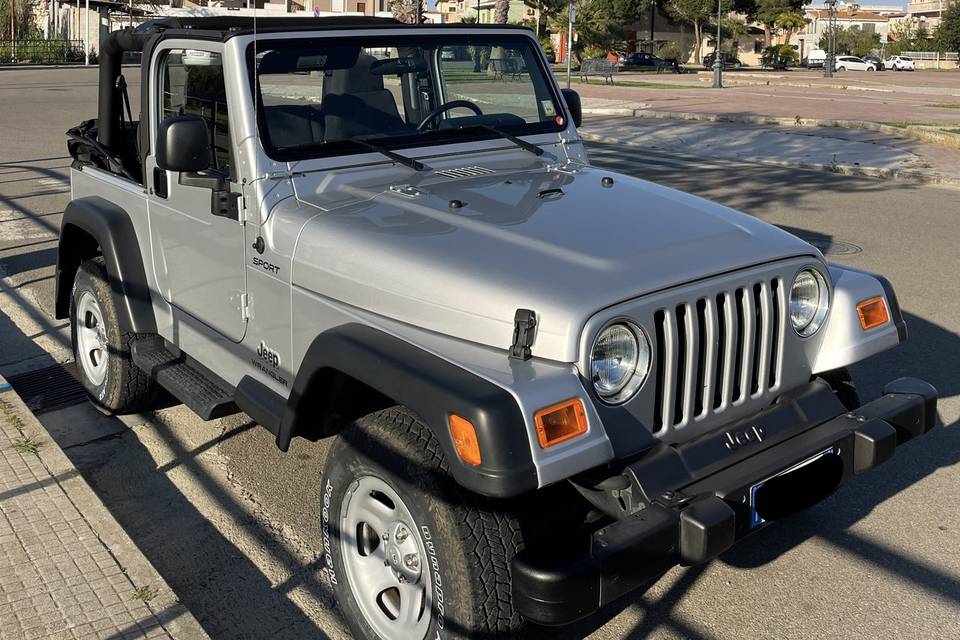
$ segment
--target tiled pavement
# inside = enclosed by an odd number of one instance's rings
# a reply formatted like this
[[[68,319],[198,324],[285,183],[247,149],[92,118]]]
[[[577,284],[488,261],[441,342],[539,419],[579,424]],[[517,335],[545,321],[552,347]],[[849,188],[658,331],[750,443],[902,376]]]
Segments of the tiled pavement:
[[[0,378],[0,640],[168,638],[182,640],[207,638],[201,628],[122,530],[56,444],[50,439],[2,378]]]

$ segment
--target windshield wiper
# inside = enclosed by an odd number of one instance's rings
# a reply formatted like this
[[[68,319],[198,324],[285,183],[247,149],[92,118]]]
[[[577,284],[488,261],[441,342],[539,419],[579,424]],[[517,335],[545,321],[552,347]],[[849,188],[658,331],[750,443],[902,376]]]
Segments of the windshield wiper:
[[[417,160],[394,152],[379,145],[357,138],[348,138],[347,141],[358,144],[378,153],[394,161],[417,171],[425,171],[427,168],[425,164]]]
[[[498,136],[511,142],[517,146],[535,155],[540,156],[546,152],[540,147],[495,127],[484,124],[474,124],[454,129],[463,131],[473,129],[480,129],[489,131],[498,135]]]

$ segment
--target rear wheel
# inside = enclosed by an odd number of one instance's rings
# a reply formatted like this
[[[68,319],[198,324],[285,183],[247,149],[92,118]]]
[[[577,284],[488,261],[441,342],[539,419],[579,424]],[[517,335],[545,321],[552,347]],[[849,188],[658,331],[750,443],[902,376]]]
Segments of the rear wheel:
[[[332,443],[323,474],[322,532],[326,571],[341,613],[355,639],[432,640],[436,638],[511,637],[519,630],[520,619],[511,602],[510,562],[522,543],[518,519],[492,502],[462,490],[448,474],[442,450],[428,427],[408,409],[396,407],[371,414],[354,422]]]
[[[71,296],[71,328],[73,348],[80,380],[94,403],[103,411],[113,413],[127,413],[141,410],[151,405],[157,397],[158,386],[132,362],[130,353],[132,345],[139,335],[122,329],[102,257],[82,262],[77,272]]]

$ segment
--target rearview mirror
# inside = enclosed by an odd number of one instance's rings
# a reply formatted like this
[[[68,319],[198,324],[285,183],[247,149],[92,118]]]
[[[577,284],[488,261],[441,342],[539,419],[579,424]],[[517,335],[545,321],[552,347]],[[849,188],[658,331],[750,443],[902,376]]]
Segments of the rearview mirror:
[[[157,142],[155,155],[157,164],[161,169],[177,172],[198,172],[206,170],[211,164],[210,137],[206,122],[200,117],[193,115],[171,116],[162,121],[158,128]]]
[[[566,103],[574,124],[576,127],[580,127],[582,123],[582,107],[580,95],[575,90],[569,89],[562,89],[561,92]]]

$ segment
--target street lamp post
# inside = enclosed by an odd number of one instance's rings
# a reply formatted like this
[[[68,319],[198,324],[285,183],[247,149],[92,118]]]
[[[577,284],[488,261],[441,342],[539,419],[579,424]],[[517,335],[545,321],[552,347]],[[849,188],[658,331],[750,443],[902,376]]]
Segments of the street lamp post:
[[[832,79],[834,70],[835,58],[836,14],[837,0],[824,0],[824,4],[828,10],[828,50],[824,67],[824,77]]]
[[[722,72],[723,64],[721,58],[721,34],[722,0],[718,0],[717,19],[717,35],[715,51],[715,58],[713,67],[714,73],[713,88],[723,88],[722,81]]]

